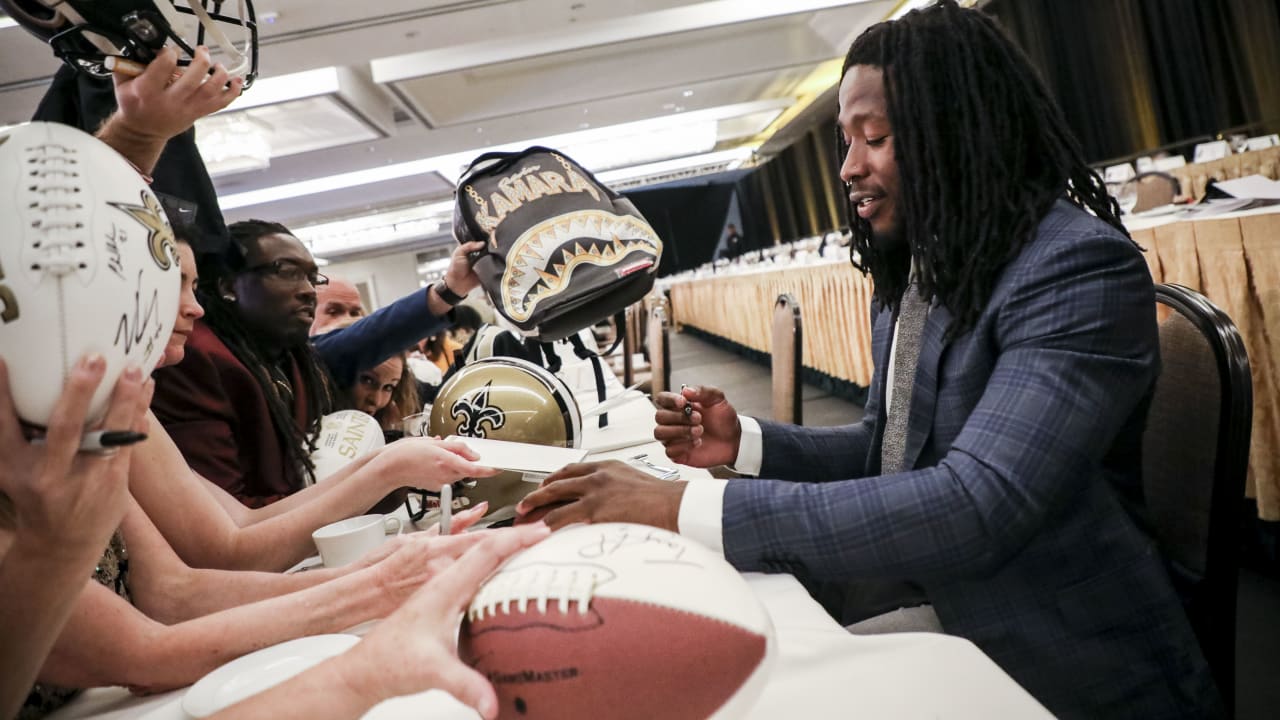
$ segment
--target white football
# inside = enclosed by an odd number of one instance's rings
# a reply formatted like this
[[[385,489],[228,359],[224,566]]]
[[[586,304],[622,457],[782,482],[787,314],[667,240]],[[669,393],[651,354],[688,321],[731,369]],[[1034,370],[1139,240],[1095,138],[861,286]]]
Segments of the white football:
[[[651,527],[622,523],[570,526],[510,558],[482,587],[470,605],[459,635],[459,656],[488,679],[498,693],[500,718],[586,720],[601,718],[685,720],[742,717],[757,700],[776,656],[774,632],[768,615],[743,578],[720,555],[680,535]]]
[[[8,366],[10,385],[19,416],[29,423],[46,426],[70,368],[86,353],[99,353],[107,360],[107,371],[91,402],[88,422],[100,420],[119,374],[131,364],[148,374],[162,357],[177,314],[180,277],[173,232],[156,196],[124,157],[91,135],[62,124],[33,122],[0,131],[0,312],[0,353]]]
[[[385,446],[385,439],[381,427],[376,419],[369,414],[356,410],[343,410],[326,415],[322,418],[315,451],[310,456],[315,466],[315,478],[317,482],[324,480],[350,462]]]

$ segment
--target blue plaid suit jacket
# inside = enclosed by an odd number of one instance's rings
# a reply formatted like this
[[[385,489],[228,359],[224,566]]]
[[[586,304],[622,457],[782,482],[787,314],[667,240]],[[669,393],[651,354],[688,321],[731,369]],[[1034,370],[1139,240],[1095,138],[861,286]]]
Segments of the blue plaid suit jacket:
[[[948,339],[949,311],[935,302],[928,316],[916,373],[906,452],[911,472],[879,475],[885,371],[893,329],[891,312],[872,308],[875,369],[862,422],[837,428],[804,428],[763,421],[763,479],[728,482],[723,508],[724,555],[740,570],[791,573],[814,580],[898,579],[923,585],[946,631],[972,641],[1053,712],[1066,717],[1209,717],[1221,712],[1212,680],[1153,543],[1134,520],[1141,507],[1141,433],[1159,363],[1153,286],[1146,264],[1131,242],[1106,224],[1062,200],[1051,209],[1020,253],[1005,269],[973,330]]]

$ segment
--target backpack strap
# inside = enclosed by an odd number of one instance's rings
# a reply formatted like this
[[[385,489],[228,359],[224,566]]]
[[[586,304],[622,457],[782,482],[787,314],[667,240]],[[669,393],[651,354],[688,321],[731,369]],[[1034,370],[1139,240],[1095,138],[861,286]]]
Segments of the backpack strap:
[[[568,338],[576,356],[583,359],[588,359],[592,362],[596,385],[598,402],[604,402],[607,396],[603,372],[603,363],[599,354],[587,348],[583,342],[579,334],[575,333]],[[608,426],[608,412],[600,413],[598,427],[602,429]]]
[[[613,344],[607,349],[597,354],[603,357],[607,357],[613,353],[623,341],[626,331],[626,313],[624,309],[614,315],[615,337]]]
[[[558,374],[562,366],[562,360],[555,350],[553,343],[547,342],[537,342],[537,347],[541,354],[543,359],[542,365],[549,371],[554,374]]]

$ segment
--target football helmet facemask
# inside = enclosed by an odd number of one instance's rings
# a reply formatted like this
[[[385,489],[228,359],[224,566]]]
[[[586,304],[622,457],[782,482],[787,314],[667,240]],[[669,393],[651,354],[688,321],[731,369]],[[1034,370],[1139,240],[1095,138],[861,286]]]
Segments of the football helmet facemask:
[[[223,63],[232,77],[243,77],[245,89],[252,84],[258,70],[258,39],[254,9],[251,0],[234,0],[239,16],[233,17],[220,13],[225,0],[0,0],[0,7],[25,29],[50,44],[57,56],[75,68],[103,77],[111,75],[105,65],[106,57],[119,57],[143,64],[148,64],[167,43],[178,51],[180,66],[189,65],[198,45],[208,45],[216,60]],[[194,41],[187,40],[194,31]]]

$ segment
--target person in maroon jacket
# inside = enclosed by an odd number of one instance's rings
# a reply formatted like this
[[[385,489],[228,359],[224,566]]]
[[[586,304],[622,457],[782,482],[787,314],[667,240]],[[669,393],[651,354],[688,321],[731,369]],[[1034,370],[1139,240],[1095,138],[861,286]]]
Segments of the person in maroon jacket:
[[[351,383],[359,369],[372,367],[448,322],[452,305],[479,283],[465,256],[481,243],[460,244],[442,283],[408,296],[348,327],[307,342],[316,309],[316,287],[327,282],[306,247],[283,225],[255,220],[235,223],[229,227],[231,239],[225,252],[200,257],[200,300],[207,314],[189,336],[185,359],[177,365],[156,371],[156,391],[152,408],[192,469],[252,508],[263,507],[304,488],[313,479],[315,439],[321,417],[337,409],[333,386]]]

